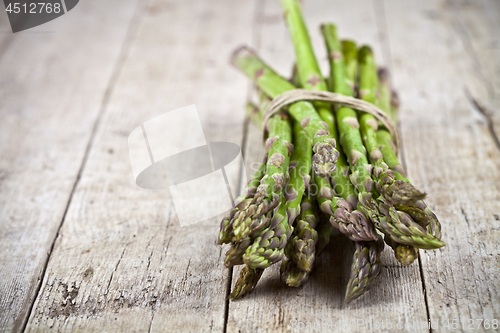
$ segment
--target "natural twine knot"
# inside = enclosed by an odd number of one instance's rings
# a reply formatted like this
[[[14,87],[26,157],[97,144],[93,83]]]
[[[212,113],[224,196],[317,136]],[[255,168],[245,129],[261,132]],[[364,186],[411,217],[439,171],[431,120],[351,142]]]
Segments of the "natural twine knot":
[[[399,154],[399,137],[395,123],[392,120],[387,114],[373,104],[360,99],[343,95],[336,93],[321,91],[314,91],[302,89],[293,89],[285,92],[273,99],[266,109],[263,116],[263,125],[262,130],[265,132],[270,118],[284,107],[290,104],[300,101],[321,101],[343,106],[362,111],[372,115],[385,126],[390,133],[393,139],[396,154]]]

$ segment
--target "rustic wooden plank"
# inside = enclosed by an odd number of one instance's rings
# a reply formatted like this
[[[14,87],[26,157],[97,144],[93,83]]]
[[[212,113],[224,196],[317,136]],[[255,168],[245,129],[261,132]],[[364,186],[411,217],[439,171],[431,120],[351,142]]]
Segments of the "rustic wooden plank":
[[[55,238],[75,183],[116,62],[137,1],[112,1],[104,3],[93,1],[84,1],[68,15],[26,32],[15,34],[9,33],[10,46],[3,49],[0,64],[0,98],[1,102],[0,149],[0,331],[20,331],[26,321],[37,292]],[[2,16],[1,28],[10,29]]]
[[[500,220],[500,154],[489,132],[487,122],[474,108],[466,93],[466,87],[479,83],[474,79],[463,43],[456,31],[456,20],[452,2],[442,1],[385,1],[388,34],[394,68],[393,77],[401,99],[401,127],[409,176],[417,186],[428,193],[427,202],[440,218],[443,225],[443,235],[447,246],[436,251],[420,251],[426,290],[426,296],[431,321],[442,331],[444,322],[456,319],[467,324],[465,328],[459,323],[459,331],[467,330],[470,320],[482,319],[489,320],[500,318],[499,290],[500,286],[499,266],[500,262],[499,240]],[[478,331],[488,331],[484,326]]]
[[[393,258],[392,250],[388,249],[384,252],[383,259],[385,268],[372,290],[351,305],[346,306],[342,304],[349,273],[353,250],[351,242],[339,235],[334,238],[325,252],[320,258],[309,280],[303,287],[297,289],[285,287],[279,280],[279,265],[275,265],[266,270],[254,293],[240,300],[230,302],[227,328],[229,332],[295,332],[300,322],[305,324],[310,321],[314,326],[307,332],[342,331],[356,332],[377,330],[375,326],[366,325],[390,322],[395,328],[398,323],[427,322],[427,316],[418,263],[405,268]],[[303,9],[317,55],[326,71],[326,53],[319,30],[320,23],[331,22],[337,23],[341,37],[354,39],[360,43],[368,43],[373,46],[379,63],[383,64],[382,47],[371,1],[342,2],[338,1],[303,1]],[[261,20],[260,39],[257,44],[260,54],[283,75],[288,75],[294,59],[293,50],[283,20],[279,1],[266,2]],[[257,128],[250,127],[248,140],[249,146],[261,146],[261,135]],[[262,150],[250,151],[245,160],[259,161]],[[234,268],[233,286],[239,275],[240,268]],[[343,327],[334,327],[339,322]]]
[[[500,29],[500,2],[492,0],[484,0],[482,1],[459,1],[454,4],[454,9],[455,15],[449,19],[455,20],[455,30],[462,41],[464,52],[467,56],[468,60],[467,64],[471,72],[471,81],[466,83],[469,90],[476,103],[476,107],[489,119],[492,131],[496,137],[497,144],[500,148],[500,143],[497,138],[500,138],[500,60],[500,36],[498,32]]]
[[[142,12],[139,26],[101,122],[83,172],[49,262],[42,287],[26,331],[53,329],[59,331],[68,330],[142,332],[150,331],[181,332],[223,331],[227,275],[221,256],[221,249],[216,243],[220,218],[184,227],[180,227],[168,190],[151,191],[133,185],[126,138],[134,128],[154,116],[191,104],[197,105],[207,140],[241,143],[244,117],[243,104],[248,82],[229,66],[229,55],[234,46],[251,40],[254,2],[238,2],[227,0],[204,2],[190,0],[181,2],[159,1],[146,5]],[[204,209],[204,202],[194,202],[194,209]]]

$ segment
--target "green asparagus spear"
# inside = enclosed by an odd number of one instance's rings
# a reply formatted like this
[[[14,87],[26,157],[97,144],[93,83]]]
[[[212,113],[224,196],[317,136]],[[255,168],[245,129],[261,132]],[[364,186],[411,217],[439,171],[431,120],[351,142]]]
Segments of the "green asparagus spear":
[[[377,239],[373,226],[373,221],[379,214],[371,193],[373,183],[371,177],[371,166],[368,162],[362,140],[359,128],[359,124],[356,112],[349,108],[341,107],[337,109],[336,116],[339,134],[339,140],[343,148],[350,166],[351,172],[350,179],[358,191],[359,202],[357,206],[357,212],[350,220],[352,226],[356,226],[356,219],[362,222],[357,224],[361,224],[368,231],[370,235],[374,235],[373,239]],[[331,72],[330,78],[331,88],[334,92],[344,94],[349,96],[353,96],[353,82],[355,78],[356,69],[355,58],[352,52],[348,54],[350,74],[353,77],[348,77],[346,66],[342,52],[340,43],[337,38],[336,27],[332,24],[324,24],[321,28],[325,41],[329,56]],[[353,48],[345,47],[346,52]]]
[[[266,146],[268,151],[268,159],[266,169],[266,175],[262,178],[251,203],[244,209],[240,209],[235,215],[233,219],[233,241],[237,241],[242,239],[254,232],[265,228],[269,222],[270,214],[266,214],[279,205],[281,196],[286,186],[290,156],[293,149],[291,132],[291,128],[287,115],[282,113],[276,115],[271,118],[269,126],[269,137],[266,142]]]
[[[240,272],[240,276],[237,281],[235,287],[233,291],[229,297],[233,300],[240,298],[248,294],[251,294],[256,286],[264,271],[264,269],[252,269],[245,265]]]
[[[299,268],[296,262],[291,260],[287,260],[282,262],[280,269],[280,273],[281,279],[287,286],[294,287],[300,287],[308,279],[310,272],[305,271]]]
[[[311,271],[315,256],[315,247],[318,237],[317,233],[315,229],[317,225],[318,221],[316,202],[311,195],[306,194],[301,204],[303,213],[302,212],[301,217],[295,226],[293,237],[285,249],[285,252],[288,258],[296,262],[298,267],[303,270],[308,272]]]
[[[396,179],[393,171],[389,169],[387,165],[383,160],[383,156],[379,149],[377,142],[376,135],[378,128],[378,123],[375,117],[370,114],[362,112],[360,118],[360,123],[363,140],[373,166],[373,171],[372,175],[379,193],[384,197],[386,201],[394,205],[402,204],[407,205],[423,199],[426,195],[419,191],[409,183]],[[377,71],[372,52],[368,46],[364,46],[360,49],[359,56],[360,69],[359,76],[359,97],[368,102],[375,104],[380,104],[381,99],[377,95],[377,88],[378,84]],[[378,105],[384,107],[387,105]]]
[[[380,260],[381,254],[384,248],[384,243],[380,238],[378,241],[366,242],[355,242],[355,246],[356,248],[353,256],[353,260],[350,277],[347,287],[345,297],[345,303],[348,303],[356,299],[366,292],[371,286],[376,278],[380,273],[382,268],[382,264]]]
[[[229,224],[227,216],[223,221],[223,226],[230,224],[232,231],[232,242],[231,249],[227,252],[225,261],[227,266],[241,264],[245,259],[244,255],[253,246],[255,251],[259,251],[259,246],[254,242],[263,242],[262,234],[267,232],[266,236],[280,225],[279,231],[283,228],[286,232],[285,244],[291,233],[286,216],[285,202],[283,198],[285,184],[288,180],[288,169],[291,150],[291,126],[287,115],[280,113],[271,118],[269,124],[269,137],[266,144],[268,149],[268,157],[265,169],[266,173],[256,190],[252,199],[246,199],[237,205],[235,214],[229,216]],[[253,260],[269,259],[269,253],[263,254],[259,252],[254,254]],[[271,244],[263,243],[259,245],[273,248]],[[226,241],[228,232],[224,232],[222,238]],[[251,268],[257,268],[250,264]],[[270,264],[275,261],[271,260]]]
[[[233,227],[233,223],[234,215],[241,210],[245,210],[252,202],[257,189],[260,184],[261,179],[264,177],[266,169],[267,159],[267,153],[263,162],[258,170],[250,180],[244,190],[242,195],[235,200],[235,206],[226,217],[222,220],[221,225],[221,229],[219,233],[219,244],[227,243],[231,242],[234,236]]]
[[[414,221],[410,215],[391,206],[380,202],[379,208],[384,217],[379,217],[379,222],[377,226],[382,231],[390,236],[395,241],[402,244],[416,246],[414,247],[425,249],[435,249],[446,245],[442,241],[434,236],[423,227]]]
[[[319,257],[328,244],[333,233],[335,228],[330,221],[330,216],[325,214],[319,214],[319,220],[318,224],[316,228],[318,235],[318,240],[315,247],[316,257]]]
[[[226,253],[224,262],[226,267],[231,267],[236,265],[240,265],[244,263],[243,256],[248,247],[252,244],[252,238],[247,237],[237,242],[232,242],[230,249]]]
[[[411,218],[412,223],[416,223],[421,227],[426,229],[428,233],[438,239],[441,237],[441,226],[436,216],[427,206],[423,200],[418,200],[410,205],[399,204],[394,207],[398,210],[399,214],[404,213]],[[403,167],[399,162],[395,153],[391,135],[386,129],[382,128],[376,132],[376,142],[382,154],[384,163],[391,169],[395,176],[396,181],[402,182],[406,184],[410,184]],[[388,75],[385,70],[379,70],[377,74],[382,75],[382,82],[379,83],[379,91],[387,91],[378,95],[376,102],[383,111],[387,112],[395,107],[393,100],[393,95],[390,91]],[[411,251],[407,248],[405,252],[418,253],[416,249]],[[416,258],[416,255],[410,255],[410,258]],[[397,116],[393,111],[393,117]],[[404,264],[408,263],[408,260],[405,260]],[[398,256],[396,249],[394,253]],[[397,240],[392,239],[393,243]],[[445,244],[440,241],[439,244]]]
[[[304,193],[304,192],[309,185],[310,179],[311,162],[312,152],[311,141],[305,132],[301,127],[299,123],[294,122],[294,150],[291,158],[290,167],[290,180],[285,193],[288,218],[290,224],[293,224],[297,215],[300,214],[300,206]]]
[[[391,106],[392,94],[388,70],[384,68],[380,68],[377,70],[378,84],[378,96],[377,103],[378,107],[390,116],[394,123],[398,122],[397,121],[397,113],[395,109]]]
[[[387,70],[384,67],[377,70],[378,82],[378,93],[376,101],[379,108],[387,113],[395,123],[397,120],[397,114],[391,104],[392,96],[389,77]],[[401,244],[396,242],[386,233],[383,241],[393,249],[395,258],[401,263],[406,266],[414,262],[418,257],[418,249],[413,246]],[[377,144],[383,155],[384,161],[386,164],[388,155],[383,153],[384,147],[388,142],[384,144],[380,144],[380,134],[385,131],[389,136],[390,140],[392,139],[390,133],[381,127],[376,134]],[[393,154],[397,164],[396,168],[404,173],[404,171],[398,161],[395,154]],[[397,172],[391,168],[393,172],[397,175]]]
[[[288,172],[291,136],[292,132],[289,120],[285,114],[279,113],[271,118],[269,124],[269,137],[266,142],[269,153],[268,154],[267,170],[278,170],[278,176],[268,171],[262,180],[256,192],[254,199],[258,204],[259,200],[258,197],[275,196],[279,193],[278,204],[277,208],[269,212],[270,222],[263,227],[253,227],[248,230],[239,230],[236,221],[233,227],[235,238],[239,235],[257,234],[251,246],[247,248],[243,257],[244,262],[252,269],[259,268],[265,268],[274,263],[282,258],[285,246],[292,233],[292,228],[288,221],[283,189],[278,192],[276,189],[270,190],[269,184],[277,183],[280,188],[284,187],[285,181],[288,176]],[[286,165],[286,174],[283,172]],[[271,182],[267,181],[271,178]]]
[[[437,217],[427,206],[421,199],[412,207],[397,206],[398,210],[404,211],[410,215],[419,225],[427,229],[430,234],[439,239],[441,238],[441,225]],[[395,174],[397,179],[402,181],[409,182],[404,169],[398,160],[394,151],[394,147],[390,133],[387,130],[383,129],[377,132],[377,140],[382,152],[384,160]]]
[[[248,267],[253,269],[260,268],[264,269],[277,262],[283,258],[284,253],[284,249],[291,236],[293,229],[291,225],[289,225],[284,200],[282,202],[272,218],[271,225],[267,228],[261,231],[254,241],[246,250],[243,256],[243,261]]]
[[[393,249],[395,257],[400,263],[406,266],[414,262],[418,257],[418,249],[413,246],[401,244],[393,240],[390,236],[386,235],[384,239],[385,243]]]
[[[349,171],[349,166],[343,153],[339,151],[339,157],[337,161],[337,168],[332,174],[330,180],[333,186],[330,184],[329,180],[319,176],[314,176],[314,181],[317,188],[317,199],[321,209],[324,213],[329,215],[330,223],[352,240],[357,241],[366,241],[373,240],[378,238],[372,226],[363,213],[357,210],[352,209],[358,205],[356,189],[348,177]],[[331,129],[335,127],[333,115],[324,113],[323,112],[322,117]],[[337,139],[336,129],[330,131],[335,134],[335,138]]]
[[[307,280],[309,273],[312,269],[313,264],[316,257],[316,245],[318,238],[318,234],[315,229],[318,222],[317,207],[313,196],[306,194],[303,199],[301,205],[302,212],[295,226],[292,237],[285,248],[285,253],[288,259],[282,263],[281,270],[281,275],[282,279],[287,285],[297,287]]]
[[[394,123],[397,123],[398,119],[399,98],[395,90],[391,89],[389,74],[387,69],[382,67],[378,69],[377,73],[379,82],[378,92],[380,97],[379,102],[379,108],[385,112],[390,116]]]
[[[356,92],[356,87],[358,67],[358,62],[357,58],[358,56],[358,52],[357,47],[355,42],[351,40],[342,40],[341,43],[342,56],[344,57],[344,61],[346,70],[346,81],[352,92]],[[329,59],[333,60],[333,56],[337,53],[329,54]],[[330,90],[333,91],[333,84],[330,85]],[[330,27],[325,29],[331,29]],[[332,72],[333,65],[331,69]]]
[[[297,61],[296,65],[297,71],[293,78],[296,86],[300,86],[307,90],[328,91],[326,83],[321,73],[316,57],[314,53],[306,26],[302,16],[300,6],[297,0],[281,0],[285,18],[295,50]],[[331,105],[327,103],[318,101],[312,103],[322,119],[324,114],[331,114]],[[325,177],[327,173],[320,170],[312,169],[321,176]],[[330,133],[333,137],[334,133]]]
[[[376,188],[380,194],[377,198],[378,209],[384,216],[374,221],[377,228],[382,232],[391,236],[393,241],[403,244],[417,247],[430,249],[440,247],[445,244],[428,232],[401,208],[408,206],[413,207],[417,202],[421,202],[424,194],[417,190],[408,182],[397,180],[394,173],[383,160],[383,154],[379,149],[377,138],[378,124],[374,117],[365,113],[361,113],[361,127],[365,144],[369,152],[370,158],[373,164],[373,176],[376,181]],[[372,53],[370,47],[364,46],[359,52],[360,66],[359,81],[360,97],[369,102],[375,103],[383,107],[385,103],[380,103],[380,95],[376,94],[377,80],[377,74]],[[409,207],[406,211],[414,211]]]

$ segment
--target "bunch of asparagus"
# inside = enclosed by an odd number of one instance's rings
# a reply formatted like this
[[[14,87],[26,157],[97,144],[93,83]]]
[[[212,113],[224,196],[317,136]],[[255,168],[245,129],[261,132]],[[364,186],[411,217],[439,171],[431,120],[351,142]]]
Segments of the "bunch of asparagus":
[[[443,246],[440,222],[423,201],[425,195],[410,183],[398,159],[390,132],[370,114],[361,111],[317,101],[300,101],[291,104],[270,118],[266,128],[268,135],[265,144],[267,153],[259,169],[252,178],[228,215],[222,220],[219,236],[219,243],[231,243],[225,258],[225,266],[245,265],[230,297],[236,299],[252,292],[266,267],[281,261],[281,278],[287,285],[297,287],[307,280],[316,259],[329,241],[334,227],[355,243],[351,272],[344,300],[349,302],[357,298],[370,288],[382,267],[380,259],[385,243],[391,247],[397,260],[404,265],[410,265],[418,256],[418,249],[435,249]],[[328,54],[330,72],[327,80],[321,73],[297,0],[281,0],[285,18],[296,53],[296,65],[291,80],[284,79],[258,57],[256,52],[247,47],[240,47],[232,54],[232,64],[254,82],[259,95],[259,105],[249,103],[247,108],[252,119],[262,126],[263,113],[272,99],[287,91],[299,88],[320,91],[329,91],[360,99],[374,104],[396,121],[398,104],[389,82],[387,71],[376,67],[372,50],[367,46],[357,47],[353,40],[339,41],[334,24],[324,24],[321,28]]]

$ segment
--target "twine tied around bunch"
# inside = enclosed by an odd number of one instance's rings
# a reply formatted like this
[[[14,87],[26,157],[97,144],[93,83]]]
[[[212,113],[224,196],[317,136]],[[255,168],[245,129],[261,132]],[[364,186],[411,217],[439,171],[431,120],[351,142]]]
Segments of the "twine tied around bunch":
[[[266,130],[269,120],[273,115],[277,113],[284,107],[290,104],[301,101],[321,101],[347,107],[365,112],[372,115],[385,126],[390,133],[392,137],[396,154],[399,154],[400,141],[396,126],[392,119],[384,112],[373,104],[360,99],[326,91],[314,91],[302,89],[293,89],[285,92],[273,99],[264,112],[263,117],[262,128],[264,135]]]

